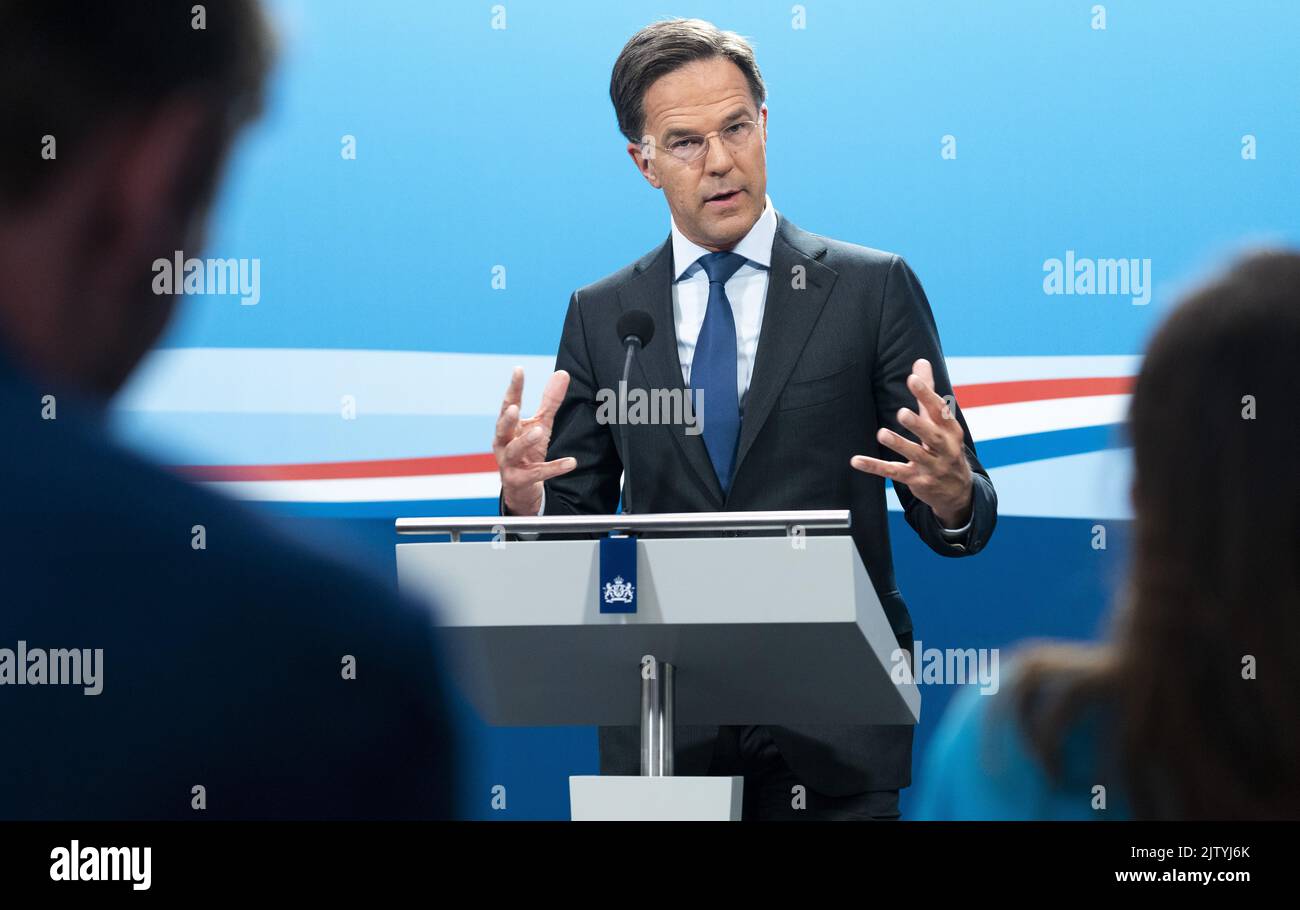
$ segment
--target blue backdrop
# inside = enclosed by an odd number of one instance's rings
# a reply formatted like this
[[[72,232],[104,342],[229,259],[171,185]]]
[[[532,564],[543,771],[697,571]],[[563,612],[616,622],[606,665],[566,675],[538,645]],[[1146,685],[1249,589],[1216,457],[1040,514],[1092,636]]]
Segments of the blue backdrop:
[[[963,408],[1004,502],[994,543],[975,560],[942,561],[917,541],[896,511],[891,517],[899,579],[927,647],[1003,647],[1026,636],[1095,635],[1123,563],[1127,460],[1117,429],[1142,343],[1180,291],[1247,245],[1300,241],[1300,125],[1299,6],[1290,0],[1240,2],[1028,0],[807,2],[469,2],[282,0],[271,5],[281,50],[265,116],[241,142],[213,220],[208,256],[259,258],[262,297],[255,307],[218,295],[188,299],[163,344],[117,403],[118,426],[126,440],[283,516],[294,534],[325,538],[392,577],[394,516],[492,512],[490,428],[513,362],[527,365],[530,402],[554,355],[569,294],[660,244],[669,232],[666,204],[633,170],[608,101],[609,70],[621,46],[639,27],[665,15],[699,16],[752,38],[769,91],[768,190],[777,209],[805,229],[905,255],[930,296]],[[489,730],[464,712],[473,761],[462,799],[471,818],[565,818],[568,775],[596,769],[594,730]],[[1135,305],[1132,294],[1047,294],[1045,262],[1075,257],[1150,262],[1151,302]],[[927,687],[915,767],[951,689]],[[492,810],[490,788],[506,785],[507,809]],[[1093,548],[1096,524],[1110,531],[1106,550]]]

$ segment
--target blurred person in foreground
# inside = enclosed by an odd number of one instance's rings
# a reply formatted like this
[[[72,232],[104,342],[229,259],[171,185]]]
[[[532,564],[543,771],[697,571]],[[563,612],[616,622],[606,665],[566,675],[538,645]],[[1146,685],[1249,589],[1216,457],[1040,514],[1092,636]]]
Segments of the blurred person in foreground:
[[[204,28],[194,28],[192,4],[157,0],[93,5],[65,0],[0,0],[0,110],[0,473],[6,488],[0,519],[0,717],[6,736],[0,755],[0,819],[441,817],[450,815],[454,770],[431,615],[395,599],[382,585],[281,540],[249,510],[203,492],[111,444],[104,425],[104,405],[164,329],[176,301],[151,292],[154,260],[199,249],[203,223],[225,159],[240,127],[257,114],[271,45],[254,0],[207,3]]]
[[[1300,360],[1300,255],[1279,252],[1252,255],[1180,305],[1154,336],[1137,379],[1128,420],[1136,465],[1131,494],[1135,513],[1133,563],[1108,643],[1093,646],[1041,645],[1022,655],[998,695],[982,697],[972,688],[958,694],[929,747],[917,814],[928,819],[1300,819],[1300,486],[1296,367]]]

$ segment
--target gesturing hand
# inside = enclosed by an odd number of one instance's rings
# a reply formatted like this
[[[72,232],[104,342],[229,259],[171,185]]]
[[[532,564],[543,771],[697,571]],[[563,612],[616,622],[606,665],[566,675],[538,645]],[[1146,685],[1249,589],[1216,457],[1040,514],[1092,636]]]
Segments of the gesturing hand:
[[[917,359],[907,381],[908,389],[917,397],[917,412],[902,407],[897,414],[898,423],[913,432],[921,442],[914,442],[882,426],[876,436],[880,443],[907,459],[905,463],[858,455],[852,457],[850,463],[853,468],[905,484],[916,497],[930,506],[941,525],[950,528],[959,528],[969,520],[972,498],[972,473],[964,453],[964,434],[960,424],[945,401],[935,392],[932,368],[926,359]]]
[[[524,372],[522,367],[515,367],[504,398],[495,431],[492,449],[499,467],[506,513],[520,515],[536,515],[541,507],[544,481],[571,471],[576,467],[576,459],[569,457],[545,461],[556,413],[566,394],[570,379],[569,373],[562,370],[553,373],[544,390],[539,408],[532,417],[520,420],[520,406],[523,390]]]

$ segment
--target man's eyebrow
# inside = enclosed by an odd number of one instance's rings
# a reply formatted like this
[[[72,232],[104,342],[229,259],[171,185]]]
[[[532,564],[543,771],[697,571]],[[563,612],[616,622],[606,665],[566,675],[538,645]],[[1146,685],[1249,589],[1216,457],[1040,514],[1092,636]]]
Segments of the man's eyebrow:
[[[745,119],[751,116],[749,108],[741,105],[730,112],[722,121],[725,127],[740,119]],[[662,139],[663,144],[667,144],[680,137],[699,134],[698,132],[679,127],[675,127],[667,132]]]
[[[663,138],[663,143],[667,144],[680,137],[691,135],[697,135],[692,131],[684,128],[676,127],[667,132]]]

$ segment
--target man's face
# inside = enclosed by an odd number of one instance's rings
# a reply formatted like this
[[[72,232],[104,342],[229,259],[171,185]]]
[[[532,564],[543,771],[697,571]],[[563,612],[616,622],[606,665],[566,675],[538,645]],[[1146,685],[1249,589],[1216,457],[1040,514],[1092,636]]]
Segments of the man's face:
[[[651,147],[629,142],[628,151],[649,183],[663,191],[676,225],[689,239],[712,252],[730,249],[747,234],[764,210],[766,193],[766,107],[758,109],[742,70],[724,57],[692,62],[657,79],[646,92],[644,133],[654,139]],[[707,152],[693,162],[680,161],[667,150],[674,139],[686,135],[708,135],[742,120],[752,120],[761,124],[747,143],[737,148],[716,135],[709,137]]]
[[[154,260],[181,249],[187,257],[200,250],[208,195],[201,174],[219,172],[226,145],[215,134],[211,111],[202,100],[180,98],[143,112],[115,116],[96,131],[86,153],[23,204],[0,216],[0,273],[5,291],[0,297],[0,341],[26,372],[100,399],[113,395],[161,334],[178,300],[174,296],[154,293]]]

